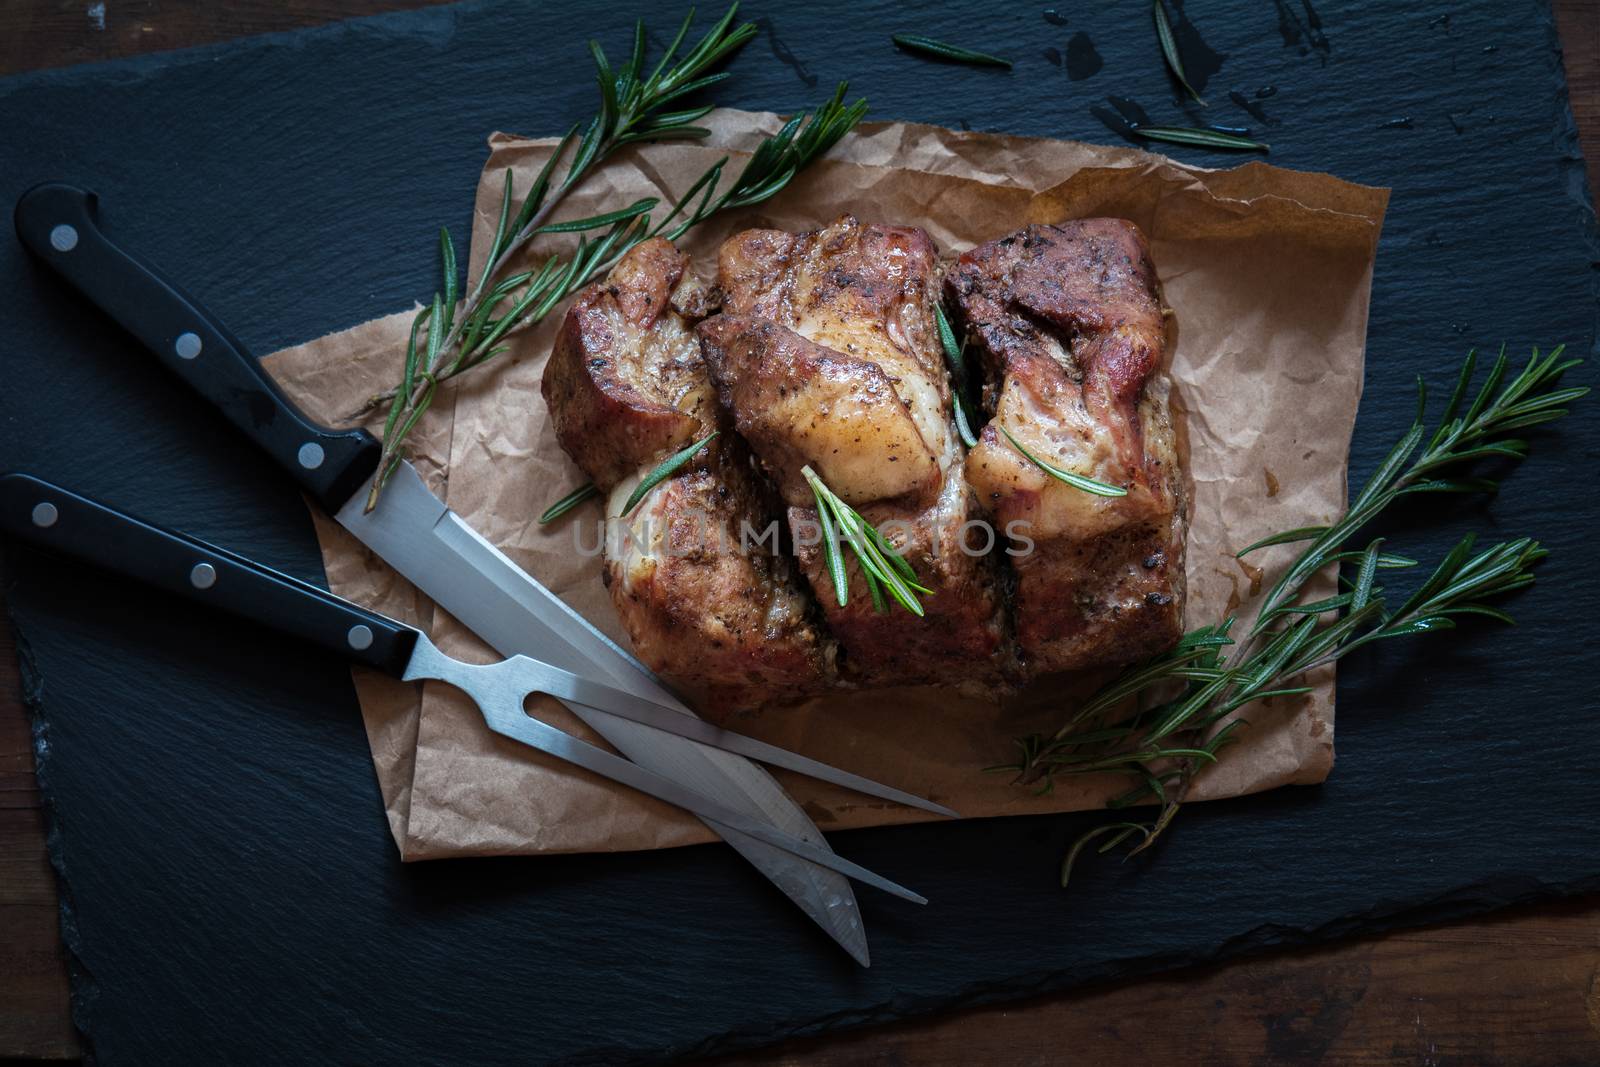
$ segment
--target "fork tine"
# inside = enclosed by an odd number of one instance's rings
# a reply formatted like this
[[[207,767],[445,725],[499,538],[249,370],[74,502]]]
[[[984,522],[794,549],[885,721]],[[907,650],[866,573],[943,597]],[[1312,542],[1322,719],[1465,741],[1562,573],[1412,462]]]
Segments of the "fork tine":
[[[635,695],[581,677],[527,657],[517,657],[507,662],[524,680],[533,679],[529,692],[542,692],[566,702],[636,722],[852,790],[947,817],[960,818],[956,811],[918,796],[725,728]]]

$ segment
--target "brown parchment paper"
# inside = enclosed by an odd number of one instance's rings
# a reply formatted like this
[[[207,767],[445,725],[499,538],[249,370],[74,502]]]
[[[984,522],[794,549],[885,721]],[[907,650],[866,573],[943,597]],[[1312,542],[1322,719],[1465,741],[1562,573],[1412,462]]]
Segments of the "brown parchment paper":
[[[848,210],[865,219],[924,226],[947,256],[1027,223],[1097,215],[1128,217],[1144,229],[1178,327],[1170,370],[1186,417],[1192,485],[1188,626],[1250,611],[1251,597],[1292,552],[1276,548],[1236,563],[1235,550],[1276,530],[1328,521],[1343,507],[1348,443],[1359,399],[1370,280],[1387,191],[1253,162],[1230,170],[1202,170],[1138,150],[890,123],[865,125],[771,202],[700,227],[683,242],[709,277],[719,241],[750,224],[810,229]],[[358,669],[355,679],[391,826],[405,860],[476,854],[642,849],[709,841],[710,833],[692,817],[491,734],[470,703],[445,685],[412,688]],[[453,509],[607,634],[623,641],[594,555],[600,508],[592,502],[563,523],[542,529],[536,515],[583,479],[558,446],[538,387],[558,316],[523,335],[499,364],[444,389],[412,441],[413,462]],[[1012,736],[1053,728],[1089,679],[1039,683],[1005,707],[928,688],[841,694],[733,718],[733,728],[941,801],[971,818],[1098,807],[1121,780],[1068,779],[1043,798],[981,768],[1009,759]],[[1247,710],[1243,741],[1196,783],[1192,799],[1212,799],[1323,779],[1332,766],[1332,669],[1307,696]],[[395,382],[411,310],[269,356],[267,366],[308,412],[334,422]],[[771,114],[720,110],[705,143],[642,146],[617,157],[568,201],[563,214],[589,214],[653,195],[669,202],[716,160],[731,154],[730,173],[780,120]],[[332,589],[421,626],[449,654],[487,662],[490,650],[321,514],[315,520]],[[479,188],[471,254],[474,277],[491,238],[506,167],[525,189],[555,143],[495,134]],[[824,830],[921,820],[922,814],[780,772],[785,785]],[[596,737],[558,706],[538,706],[541,717],[592,740]]]

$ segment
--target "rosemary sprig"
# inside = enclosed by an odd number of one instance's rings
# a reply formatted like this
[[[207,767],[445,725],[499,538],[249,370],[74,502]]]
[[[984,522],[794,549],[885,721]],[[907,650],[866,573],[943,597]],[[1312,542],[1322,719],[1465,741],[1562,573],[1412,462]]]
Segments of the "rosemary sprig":
[[[1158,40],[1167,65],[1179,83],[1201,107],[1208,106],[1187,79],[1165,7],[1164,0],[1154,0],[1153,14]]]
[[[891,36],[894,44],[906,50],[925,54],[949,61],[973,65],[1012,68],[1011,61],[992,55],[948,44],[920,34],[896,34]]]
[[[1533,566],[1547,554],[1537,542],[1524,536],[1477,551],[1471,535],[1456,544],[1412,593],[1392,606],[1379,580],[1381,572],[1414,569],[1417,561],[1383,551],[1382,537],[1352,548],[1357,536],[1394,503],[1413,494],[1494,492],[1497,482],[1465,473],[1483,459],[1525,459],[1529,445],[1513,433],[1560,418],[1588,389],[1558,386],[1561,374],[1580,363],[1558,348],[1542,357],[1537,350],[1522,371],[1507,381],[1508,364],[1503,349],[1477,391],[1472,390],[1477,356],[1468,354],[1439,423],[1430,435],[1425,428],[1426,389],[1420,378],[1417,417],[1339,520],[1327,526],[1286,531],[1245,548],[1241,556],[1273,544],[1308,543],[1264,597],[1255,622],[1236,644],[1232,618],[1190,632],[1171,650],[1129,669],[1076,711],[1054,735],[1017,738],[1021,757],[1004,768],[1047,789],[1060,774],[1116,773],[1130,779],[1131,788],[1108,804],[1117,809],[1151,797],[1162,807],[1154,822],[1095,828],[1075,842],[1063,865],[1063,885],[1088,842],[1115,831],[1101,852],[1141,834],[1129,856],[1149,847],[1173,820],[1197,771],[1214,761],[1246,721],[1231,715],[1253,701],[1308,692],[1302,676],[1372,642],[1452,628],[1460,616],[1482,616],[1510,623],[1511,616],[1491,602],[1534,583]],[[1338,593],[1308,603],[1299,597],[1305,584],[1327,565],[1353,564]],[[1160,697],[1147,707],[1129,707],[1141,694]]]
[[[441,231],[440,252],[443,289],[415,318],[398,387],[375,397],[354,417],[388,404],[383,452],[366,501],[373,508],[383,487],[404,456],[405,441],[431,403],[441,383],[481,365],[508,350],[506,335],[542,321],[560,302],[609,269],[638,242],[661,233],[674,240],[718,211],[762,202],[779,192],[798,172],[834,145],[865,114],[865,101],[845,105],[843,83],[825,106],[796,117],[760,145],[730,187],[718,192],[726,159],[709,168],[654,227],[649,214],[659,202],[650,197],[623,208],[584,218],[552,222],[551,215],[564,199],[616,150],[631,143],[706,136],[708,130],[694,124],[713,108],[709,105],[667,111],[667,104],[722,81],[728,74],[707,72],[727,60],[757,33],[754,23],[733,26],[735,4],[691,50],[677,57],[694,17],[692,9],[654,69],[645,67],[645,27],[637,22],[629,60],[615,69],[597,44],[591,43],[601,100],[599,111],[585,126],[569,129],[518,205],[508,168],[497,224],[483,271],[470,293],[460,298],[455,249],[448,233]],[[538,269],[508,272],[507,268],[537,235],[582,232],[577,249],[567,259],[551,256]]]
[[[1106,497],[1123,497],[1128,495],[1125,488],[1098,481],[1055,466],[1035,455],[1027,449],[1002,425],[997,422],[1000,431],[1017,451],[1051,477],[1091,494]]]
[[[918,618],[926,615],[916,594],[931,595],[934,591],[919,584],[913,568],[876,528],[828,488],[810,466],[800,470],[813,491],[822,528],[824,556],[837,603],[841,608],[847,605],[849,584],[844,561],[838,543],[841,538],[851,547],[861,568],[876,610],[881,613],[889,611],[884,592]]]
[[[1146,139],[1196,146],[1237,150],[1257,150],[1270,153],[1270,145],[1244,137],[1211,129],[1150,126],[1130,124],[1129,129],[1135,136]]]
[[[1527,366],[1509,382],[1504,382],[1509,365],[1503,347],[1470,404],[1466,402],[1476,369],[1476,351],[1468,353],[1438,426],[1424,446],[1425,383],[1418,377],[1418,412],[1412,427],[1392,449],[1343,517],[1332,526],[1306,528],[1267,538],[1238,552],[1241,557],[1269,544],[1308,541],[1312,543],[1275,583],[1263,602],[1262,615],[1269,614],[1293,598],[1309,578],[1333,559],[1348,539],[1396,501],[1412,494],[1495,492],[1499,483],[1486,479],[1447,476],[1451,468],[1498,456],[1517,461],[1527,457],[1528,441],[1505,435],[1565,417],[1566,405],[1588,393],[1587,387],[1555,388],[1562,374],[1583,361],[1563,358],[1565,346],[1559,346],[1543,357],[1536,348]],[[1266,624],[1258,620],[1255,631],[1259,633]]]
[[[550,523],[566,514],[584,502],[599,495],[597,487],[591,482],[586,482],[563,497],[548,508],[540,515],[538,522],[542,525]]]
[[[969,409],[967,395],[968,390],[965,359],[965,345],[957,343],[952,329],[941,305],[935,303],[937,329],[952,381],[953,407],[956,425],[960,438],[969,449],[977,446],[977,439],[972,429],[972,415]]]
[[[693,443],[667,458],[645,475],[630,495],[621,512],[622,517],[628,515],[653,488],[674,474],[685,465],[721,431],[714,431],[705,437]]]

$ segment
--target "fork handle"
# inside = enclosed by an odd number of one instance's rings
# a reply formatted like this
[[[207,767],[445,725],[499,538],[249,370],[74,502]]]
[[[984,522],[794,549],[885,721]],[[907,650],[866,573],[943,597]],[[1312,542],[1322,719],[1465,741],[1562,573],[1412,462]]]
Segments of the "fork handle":
[[[419,632],[397,621],[355,605],[327,591],[200,540],[146,522],[98,502],[29,475],[14,473],[0,477],[0,530],[34,544],[278,629],[399,678],[404,672],[417,642]]]

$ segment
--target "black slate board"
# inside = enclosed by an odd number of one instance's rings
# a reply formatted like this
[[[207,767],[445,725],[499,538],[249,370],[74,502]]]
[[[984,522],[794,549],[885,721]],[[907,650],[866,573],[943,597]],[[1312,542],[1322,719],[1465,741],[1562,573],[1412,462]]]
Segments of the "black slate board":
[[[1536,456],[1493,507],[1449,506],[1443,525],[1395,543],[1431,559],[1461,530],[1540,535],[1555,551],[1511,632],[1478,627],[1353,661],[1340,679],[1339,766],[1330,783],[1191,810],[1155,862],[1090,866],[1063,896],[1054,866],[1085,818],[1020,819],[839,834],[839,850],[924,891],[935,903],[920,911],[862,892],[876,966],[858,972],[726,849],[400,866],[389,839],[345,668],[327,657],[13,546],[6,556],[72,957],[76,1020],[100,1062],[619,1062],[744,1045],[1359,931],[1460,916],[1517,900],[1600,889],[1593,728],[1596,644],[1571,639],[1572,618],[1600,593],[1588,537],[1600,517],[1591,487],[1600,429],[1589,410],[1537,441]],[[179,277],[259,353],[353,323],[432,291],[435,226],[465,231],[485,133],[497,128],[547,134],[588,113],[592,91],[580,42],[598,27],[592,6],[474,3],[158,57],[20,77],[0,84],[0,204],[43,178],[73,179],[102,193],[107,225]],[[1195,9],[1206,43],[1229,56],[1207,86],[1209,120],[1254,125],[1274,146],[1272,162],[1395,187],[1373,295],[1367,385],[1352,463],[1361,477],[1410,417],[1413,375],[1448,376],[1468,345],[1595,344],[1597,241],[1549,11],[1532,3],[1328,8],[1317,21],[1302,0],[1220,0]],[[292,488],[95,315],[85,312],[0,236],[0,323],[4,323],[3,468],[31,470],[310,577],[321,578],[311,527]],[[791,110],[814,102],[841,76],[872,98],[875,116],[1103,141],[1114,136],[1089,112],[1111,92],[1140,100],[1159,122],[1178,121],[1143,1],[1069,9],[1062,28],[1028,5],[973,22],[970,6],[750,4],[746,14],[769,19],[722,98],[735,105]],[[1012,74],[933,64],[894,52],[887,34],[914,28],[1016,58]],[[1237,89],[1282,124],[1264,128],[1226,100]],[[1181,26],[1197,79],[1215,64]],[[648,3],[621,3],[602,22],[618,29]],[[1177,157],[1222,166],[1228,158],[1177,148]]]

